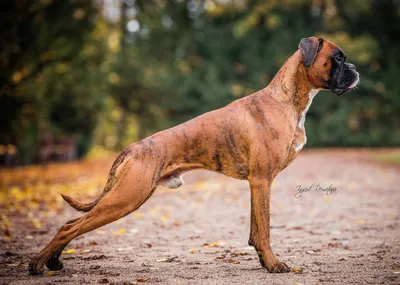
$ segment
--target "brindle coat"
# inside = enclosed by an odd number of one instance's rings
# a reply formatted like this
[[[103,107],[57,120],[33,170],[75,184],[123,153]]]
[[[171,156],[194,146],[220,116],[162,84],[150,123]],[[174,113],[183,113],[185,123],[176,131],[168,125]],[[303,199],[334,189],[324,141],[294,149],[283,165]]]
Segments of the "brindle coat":
[[[251,224],[249,244],[254,246],[259,256],[261,264],[270,272],[287,272],[291,269],[275,257],[270,246],[270,207],[271,185],[277,174],[291,163],[306,141],[304,125],[304,117],[314,95],[321,89],[326,89],[332,73],[332,54],[338,50],[337,46],[331,42],[309,37],[301,42],[300,47],[285,63],[267,87],[251,95],[235,101],[226,107],[212,111],[175,127],[162,131],[129,146],[118,156],[111,169],[104,191],[96,201],[87,204],[81,203],[67,196],[62,197],[75,208],[88,213],[79,218],[69,221],[63,225],[50,243],[30,262],[29,268],[30,274],[41,274],[45,263],[50,270],[61,269],[60,254],[65,246],[76,237],[112,222],[137,210],[152,194],[159,184],[175,189],[182,184],[180,176],[189,170],[201,168],[222,173],[228,176],[249,181],[251,192]]]

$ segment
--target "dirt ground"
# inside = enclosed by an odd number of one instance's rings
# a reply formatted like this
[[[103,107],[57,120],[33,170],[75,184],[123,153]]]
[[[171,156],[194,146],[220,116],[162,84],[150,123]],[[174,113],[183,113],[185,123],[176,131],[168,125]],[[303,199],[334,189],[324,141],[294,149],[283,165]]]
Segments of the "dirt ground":
[[[400,168],[379,164],[367,159],[369,152],[346,150],[306,150],[301,153],[291,166],[279,175],[273,185],[271,231],[273,252],[296,272],[285,274],[270,274],[261,267],[254,249],[248,246],[250,204],[248,183],[207,172],[192,172],[183,177],[187,185],[175,190],[159,188],[149,201],[136,212],[118,221],[76,239],[66,248],[62,257],[65,269],[55,272],[45,271],[45,275],[30,277],[27,272],[27,263],[53,236],[58,228],[66,221],[80,214],[64,203],[64,210],[41,221],[42,227],[32,227],[29,221],[21,214],[12,216],[12,238],[0,240],[0,284],[165,284],[400,284]],[[310,190],[295,198],[297,186],[308,187],[317,182],[325,189],[331,185],[332,192]]]

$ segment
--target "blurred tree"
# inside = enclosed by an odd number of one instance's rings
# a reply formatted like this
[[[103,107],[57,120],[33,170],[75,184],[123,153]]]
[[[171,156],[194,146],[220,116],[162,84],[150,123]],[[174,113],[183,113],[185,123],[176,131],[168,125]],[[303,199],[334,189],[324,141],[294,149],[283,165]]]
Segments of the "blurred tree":
[[[41,133],[51,132],[57,135],[76,135],[82,138],[80,148],[83,154],[91,137],[91,133],[96,124],[96,112],[103,104],[95,89],[90,89],[91,85],[96,88],[101,80],[96,74],[96,69],[103,61],[104,52],[99,44],[102,36],[92,34],[96,26],[94,18],[97,14],[97,10],[92,1],[38,1],[18,0],[2,2],[0,19],[1,33],[0,64],[2,71],[0,75],[0,144],[12,144],[17,145],[23,163],[29,163],[33,161],[37,153],[37,143]],[[94,69],[95,74],[87,72]],[[97,25],[102,25],[100,20]]]
[[[59,136],[73,136],[80,141],[80,154],[84,154],[94,138],[96,143],[114,149],[120,149],[128,143],[226,104],[266,86],[286,59],[294,52],[301,38],[316,35],[335,42],[347,52],[349,61],[354,62],[361,74],[361,83],[358,89],[345,96],[338,98],[328,92],[322,92],[315,100],[308,114],[306,122],[310,146],[400,146],[400,101],[396,98],[400,90],[400,82],[397,78],[400,70],[400,41],[398,36],[400,27],[400,2],[395,0],[289,0],[195,1],[156,0],[74,1],[46,0],[37,1],[17,0],[2,3],[0,19],[1,28],[0,72],[0,144],[16,144],[25,162],[32,161],[37,151],[36,144],[41,133],[50,132]],[[378,14],[383,16],[377,21]]]

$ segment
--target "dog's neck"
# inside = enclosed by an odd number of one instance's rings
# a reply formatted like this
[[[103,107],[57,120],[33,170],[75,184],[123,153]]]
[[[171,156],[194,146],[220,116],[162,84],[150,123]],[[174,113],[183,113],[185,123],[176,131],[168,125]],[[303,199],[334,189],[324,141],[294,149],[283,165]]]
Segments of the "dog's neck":
[[[264,90],[277,100],[283,104],[293,104],[294,107],[297,114],[298,122],[298,127],[304,128],[304,122],[306,113],[311,104],[312,100],[319,90],[313,87],[309,82],[308,76],[302,61],[302,55],[299,49],[287,60],[270,83]]]

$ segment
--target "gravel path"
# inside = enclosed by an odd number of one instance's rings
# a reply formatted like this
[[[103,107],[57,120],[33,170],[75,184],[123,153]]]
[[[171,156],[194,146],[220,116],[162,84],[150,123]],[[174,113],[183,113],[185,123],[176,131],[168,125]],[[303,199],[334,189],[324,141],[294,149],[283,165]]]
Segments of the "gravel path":
[[[400,169],[373,163],[365,159],[367,151],[313,150],[302,152],[290,167],[280,174],[273,185],[271,230],[273,251],[296,272],[285,274],[270,274],[261,267],[254,249],[248,245],[250,202],[247,182],[235,180],[209,172],[192,172],[184,177],[186,185],[176,190],[158,189],[151,199],[136,212],[125,218],[76,239],[67,248],[63,255],[64,269],[57,272],[49,272],[44,276],[28,276],[27,271],[28,260],[43,247],[66,220],[77,216],[77,212],[65,205],[65,210],[47,217],[40,230],[32,228],[24,217],[13,217],[13,240],[0,240],[0,284],[55,284],[59,283],[78,284],[198,284],[400,284]],[[309,187],[317,182],[324,189],[330,186],[331,192],[313,190],[296,195],[297,186]]]

